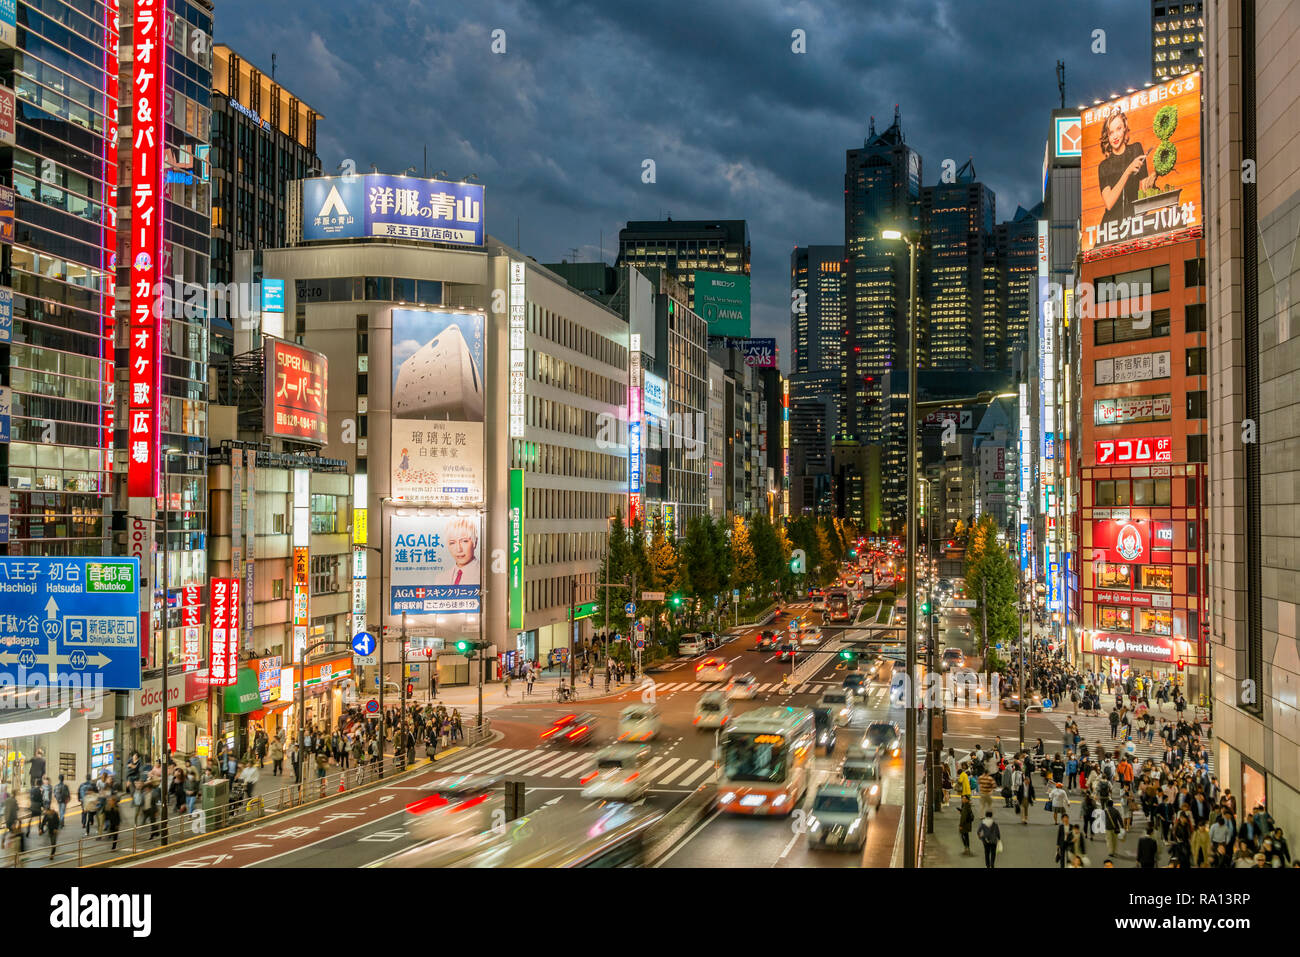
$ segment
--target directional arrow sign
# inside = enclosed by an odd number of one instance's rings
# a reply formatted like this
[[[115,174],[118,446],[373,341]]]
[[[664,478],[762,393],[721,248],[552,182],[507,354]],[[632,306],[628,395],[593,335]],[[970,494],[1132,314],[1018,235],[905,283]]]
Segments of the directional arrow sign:
[[[135,690],[140,688],[140,608],[138,559],[122,557],[87,558],[57,557],[0,558],[0,605],[5,613],[0,622],[0,676],[18,686],[31,685],[34,671],[41,681],[87,682],[88,686],[111,690]]]
[[[624,606],[624,613],[629,616],[635,614],[635,604],[632,602],[627,602]]]

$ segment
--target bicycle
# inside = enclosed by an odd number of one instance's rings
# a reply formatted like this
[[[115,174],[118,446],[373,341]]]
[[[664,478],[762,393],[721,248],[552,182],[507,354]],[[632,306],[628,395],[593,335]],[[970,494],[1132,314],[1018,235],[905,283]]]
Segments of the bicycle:
[[[571,702],[574,698],[574,693],[568,686],[559,686],[553,693],[553,698],[556,702],[563,703]]]

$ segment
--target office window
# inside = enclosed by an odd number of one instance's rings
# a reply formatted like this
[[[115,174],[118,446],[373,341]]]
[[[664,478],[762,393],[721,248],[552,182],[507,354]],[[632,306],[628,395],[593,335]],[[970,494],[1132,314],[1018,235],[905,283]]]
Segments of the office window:
[[[1197,347],[1186,350],[1186,375],[1203,375],[1207,374],[1206,367],[1206,347]]]
[[[1203,390],[1191,391],[1186,394],[1187,410],[1187,418],[1192,419],[1203,419],[1207,417],[1207,392]]]
[[[271,594],[272,600],[282,600],[284,597],[284,578],[272,579],[271,586]]]
[[[1208,461],[1208,435],[1187,435],[1187,461],[1194,463],[1203,463]],[[1189,490],[1195,480],[1189,478]],[[1189,505],[1196,504],[1189,499]]]
[[[1203,286],[1206,284],[1205,277],[1205,260],[1202,258],[1193,258],[1185,261],[1185,276],[1184,287],[1190,287]]]
[[[1185,332],[1206,332],[1206,304],[1187,304],[1184,309]]]

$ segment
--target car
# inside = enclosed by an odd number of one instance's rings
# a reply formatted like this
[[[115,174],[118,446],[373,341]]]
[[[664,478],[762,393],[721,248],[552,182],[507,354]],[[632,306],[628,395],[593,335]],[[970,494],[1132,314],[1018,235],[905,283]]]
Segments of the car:
[[[645,797],[649,789],[649,778],[642,772],[650,757],[650,746],[631,744],[615,744],[603,748],[595,754],[594,768],[580,779],[581,796],[586,799],[628,802],[636,801]]]
[[[851,690],[856,695],[860,696],[864,694],[866,690],[866,683],[867,675],[860,671],[851,671],[845,674],[842,683],[842,687],[847,690]]]
[[[837,691],[832,690],[824,693],[816,705],[830,711],[837,724],[847,726],[851,723],[856,714],[855,695],[850,691],[841,690]]]
[[[646,742],[656,737],[660,729],[660,718],[656,709],[646,704],[633,704],[620,711],[617,742]]]
[[[1013,693],[1002,697],[1001,702],[1002,709],[1013,712],[1018,713],[1020,709],[1020,697],[1018,693]],[[1031,692],[1026,709],[1026,713],[1037,711],[1043,711],[1042,700],[1041,695]]]
[[[861,747],[866,750],[875,751],[883,757],[897,757],[901,751],[901,740],[897,724],[891,721],[873,721],[869,724],[863,736]]]
[[[696,667],[695,680],[699,682],[727,682],[732,676],[732,667],[730,663],[722,659],[712,657],[698,663]]]
[[[953,648],[948,648],[943,651],[941,659],[941,665],[943,670],[947,670],[964,667],[965,663],[965,658],[964,654],[961,650]]]
[[[777,650],[777,659],[782,660],[788,658],[791,660],[795,660],[797,656],[797,645],[788,639],[781,642]]]
[[[710,631],[705,631],[700,633],[701,637],[703,638],[706,650],[715,649],[721,645],[721,637],[715,633]]]
[[[408,832],[421,841],[438,840],[458,833],[482,831],[490,828],[494,811],[504,806],[504,795],[496,790],[503,778],[499,775],[484,775],[466,774],[448,776],[430,781],[427,794],[408,803],[405,808],[405,822]]]
[[[734,677],[729,681],[724,689],[724,693],[729,700],[744,699],[751,699],[755,697],[758,682],[752,674],[746,674],[741,676]]]
[[[756,650],[762,651],[773,650],[776,646],[779,637],[775,631],[767,630],[761,631],[756,641]]]
[[[598,716],[592,713],[571,713],[555,720],[551,726],[541,733],[541,741],[566,745],[583,745],[592,740]]]
[[[846,752],[840,771],[840,777],[864,789],[869,805],[878,809],[881,803],[881,776],[879,762],[879,755],[876,750],[860,747],[849,747]]]
[[[836,725],[833,713],[829,708],[814,705],[812,709],[814,713],[817,738],[816,747],[823,750],[823,753],[828,755],[834,752],[837,741],[837,734]]]
[[[820,645],[822,641],[822,635],[819,629],[813,628],[805,628],[799,634],[799,645],[802,647],[816,647]]]
[[[701,654],[706,650],[705,642],[703,636],[697,633],[688,633],[682,635],[679,640],[678,647],[679,654],[685,656],[691,656]]]
[[[809,848],[825,848],[862,850],[866,841],[868,805],[863,789],[850,782],[824,784],[817,788],[806,819]]]
[[[724,727],[731,717],[729,702],[724,691],[708,691],[701,694],[696,704],[692,723],[698,730],[712,730]]]

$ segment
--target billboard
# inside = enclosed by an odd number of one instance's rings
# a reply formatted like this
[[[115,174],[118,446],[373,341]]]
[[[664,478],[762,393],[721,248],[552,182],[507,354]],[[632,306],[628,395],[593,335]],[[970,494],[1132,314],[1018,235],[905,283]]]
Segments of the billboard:
[[[649,371],[644,371],[643,376],[644,414],[658,418],[664,418],[668,417],[667,392],[667,384],[665,380]]]
[[[1163,351],[1095,360],[1094,379],[1096,385],[1123,383],[1171,377],[1171,351]]]
[[[1055,159],[1072,158],[1081,158],[1083,153],[1082,144],[1083,129],[1081,117],[1077,114],[1053,115],[1053,151]]]
[[[1202,221],[1200,167],[1201,73],[1195,72],[1083,111],[1081,246],[1085,260],[1092,260],[1201,234]]]
[[[12,88],[0,84],[0,145],[15,145],[15,95]]]
[[[367,174],[307,179],[302,182],[302,237],[304,241],[376,237],[406,239],[447,244],[482,246],[485,240],[484,217],[484,186],[385,174]]]
[[[430,515],[408,516],[393,515],[391,522],[391,541],[389,559],[390,615],[453,614],[480,612],[480,517],[476,514],[443,513]]]
[[[740,349],[746,366],[761,368],[776,368],[778,364],[777,347],[775,338],[738,338],[727,340],[727,347]]]
[[[241,620],[240,603],[240,593],[241,581],[236,578],[213,578],[210,582],[211,622],[210,637],[209,684],[215,687],[225,687],[235,684],[240,644],[239,633]]]
[[[1092,533],[1092,544],[1095,556],[1100,551],[1104,560],[1116,564],[1146,564],[1150,558],[1151,536],[1150,523],[1144,520],[1107,520],[1093,522]]]
[[[1160,463],[1172,462],[1172,437],[1136,437],[1131,439],[1099,440],[1095,442],[1095,465],[1114,465]]]
[[[328,363],[324,355],[291,343],[274,339],[268,341],[265,362],[265,430],[267,435],[323,445],[328,442],[327,397]]]
[[[509,514],[509,627],[517,629],[524,627],[524,498],[525,474],[523,469],[510,469]]]
[[[1172,414],[1172,400],[1169,394],[1149,396],[1129,396],[1094,400],[1094,425],[1105,426],[1154,421],[1168,421]]]
[[[481,313],[396,309],[392,310],[392,380],[391,495],[396,498],[441,505],[470,506],[482,504],[484,500],[485,316]]]
[[[17,10],[17,0],[0,0],[0,45],[11,47],[16,46],[17,36],[16,32]]]
[[[750,334],[750,277],[745,275],[704,271],[695,271],[694,276],[694,311],[706,321],[709,335],[748,338]]]

